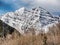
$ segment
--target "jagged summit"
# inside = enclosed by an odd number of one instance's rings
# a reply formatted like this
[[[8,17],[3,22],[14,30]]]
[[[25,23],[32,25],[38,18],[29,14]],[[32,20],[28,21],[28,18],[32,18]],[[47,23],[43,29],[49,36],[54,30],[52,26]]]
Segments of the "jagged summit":
[[[15,13],[23,14],[24,12],[25,10],[26,12],[26,8],[23,7],[15,11]]]
[[[22,34],[26,34],[24,33],[31,30],[28,29],[33,28],[34,28],[37,35],[42,29],[45,33],[46,32],[48,31],[48,27],[58,22],[59,18],[60,17],[55,17],[49,13],[49,12],[42,8],[40,7],[30,9],[32,10],[27,10],[27,9],[23,7],[23,8],[20,9],[15,11],[16,12],[10,12],[5,14],[1,19],[1,20],[12,27],[13,27]]]

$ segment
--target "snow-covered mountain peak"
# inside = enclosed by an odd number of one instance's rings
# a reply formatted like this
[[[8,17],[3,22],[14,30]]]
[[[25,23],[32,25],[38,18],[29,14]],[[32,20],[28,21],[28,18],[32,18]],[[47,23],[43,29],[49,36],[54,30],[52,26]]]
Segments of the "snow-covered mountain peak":
[[[57,21],[58,23],[59,17],[56,17],[50,14],[49,12],[42,8],[40,7],[30,9],[32,10],[27,10],[27,9],[23,7],[24,8],[19,8],[21,9],[14,11],[16,12],[10,12],[5,14],[1,19],[2,21],[14,28],[22,34],[25,34],[25,32],[29,32],[30,30],[28,29],[33,28],[34,28],[37,35],[42,29],[44,32],[48,32],[48,27],[56,23]]]
[[[15,11],[15,13],[20,13],[21,15],[25,12],[23,11],[26,11],[26,8],[24,7],[21,8]]]
[[[23,7],[21,8],[20,8],[17,10],[15,11],[23,11],[27,8]]]

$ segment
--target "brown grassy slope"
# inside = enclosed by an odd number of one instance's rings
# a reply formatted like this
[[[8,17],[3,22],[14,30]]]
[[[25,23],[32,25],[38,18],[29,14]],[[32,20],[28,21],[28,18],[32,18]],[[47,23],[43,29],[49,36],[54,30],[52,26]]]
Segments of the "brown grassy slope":
[[[29,36],[30,35],[26,36],[19,36],[19,34],[15,32],[11,35],[7,35],[7,38],[5,39],[1,39],[0,41],[0,45],[43,45],[43,40],[41,39],[43,39],[40,35],[38,36],[35,35]],[[2,40],[3,40],[3,41],[2,42]]]
[[[0,40],[0,45],[60,45],[60,23],[58,24],[56,25],[58,26],[54,26],[53,24],[53,27],[49,27],[49,32],[46,34],[42,34],[44,33],[37,35],[30,35],[24,36],[20,35],[20,37],[17,31],[15,31],[12,35],[8,34],[7,37],[2,39],[1,37]]]
[[[60,23],[58,24],[52,26],[54,27],[49,27],[49,31],[47,35],[48,40],[47,41],[50,45],[52,43],[54,45],[60,45]]]

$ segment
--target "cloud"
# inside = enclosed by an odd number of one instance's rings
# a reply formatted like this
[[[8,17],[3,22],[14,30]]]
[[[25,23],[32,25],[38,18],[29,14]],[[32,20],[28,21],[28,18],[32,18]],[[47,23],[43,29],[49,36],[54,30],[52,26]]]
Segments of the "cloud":
[[[59,9],[60,7],[60,1],[58,0],[23,0],[23,2],[29,3],[30,1],[30,6],[41,6],[45,8],[45,7],[49,9]]]
[[[50,8],[50,5],[53,9],[54,6],[56,9],[56,5],[58,8],[60,6],[59,2],[60,3],[60,2],[56,1],[58,0],[35,0],[35,2],[34,4],[38,5],[36,4],[41,5],[45,7],[46,6]]]
[[[22,2],[30,4],[31,8],[32,7],[40,6],[46,9],[50,12],[52,13],[56,12],[60,12],[60,0],[22,0]]]

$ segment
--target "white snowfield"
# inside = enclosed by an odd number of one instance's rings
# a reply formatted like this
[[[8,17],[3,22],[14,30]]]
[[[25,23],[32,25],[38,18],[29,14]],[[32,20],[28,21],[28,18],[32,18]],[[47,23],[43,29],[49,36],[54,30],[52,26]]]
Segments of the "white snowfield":
[[[16,12],[9,12],[7,13],[3,16],[2,16],[1,20],[10,26],[14,28],[18,31],[23,35],[25,34],[25,32],[29,31],[29,28],[34,28],[37,35],[41,30],[44,31],[46,34],[49,30],[48,27],[54,25],[52,24],[58,23],[59,19],[59,17],[56,17],[52,15],[47,11],[44,9],[40,7],[34,8],[30,10],[27,10],[27,9],[23,7],[24,8],[19,8],[21,9],[14,11]]]

